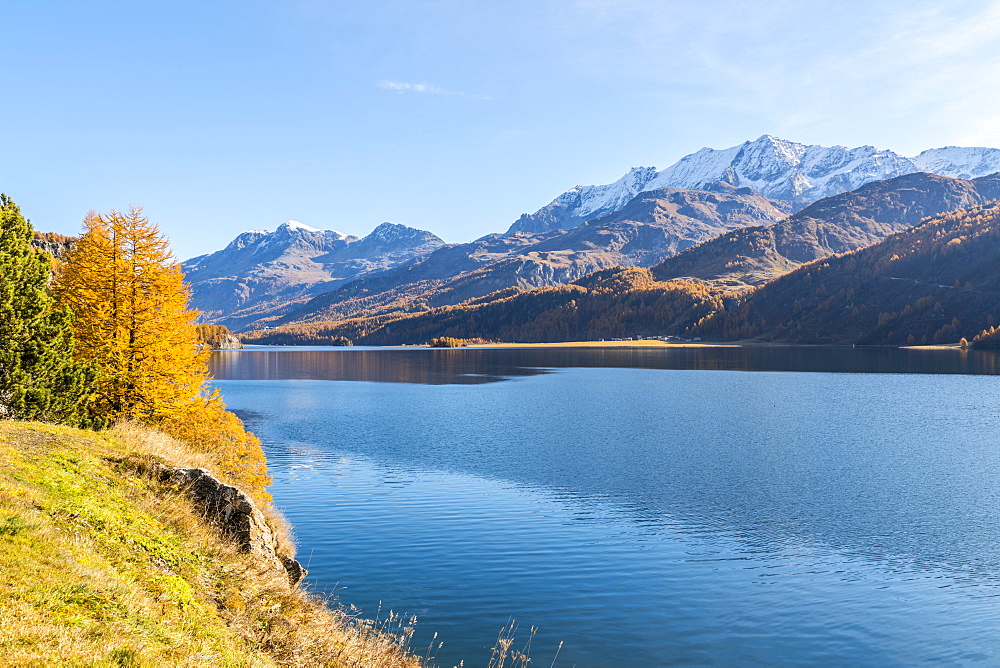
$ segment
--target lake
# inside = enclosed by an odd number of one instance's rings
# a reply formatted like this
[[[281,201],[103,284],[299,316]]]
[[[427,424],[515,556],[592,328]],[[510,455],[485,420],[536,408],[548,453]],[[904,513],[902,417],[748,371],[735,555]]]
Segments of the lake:
[[[538,628],[530,646],[534,664],[571,667],[748,664],[1000,664],[1000,356],[992,352],[873,349],[659,347],[655,348],[329,349],[262,348],[214,353],[211,367],[226,401],[263,440],[274,481],[271,492],[293,525],[310,587],[382,619],[389,609],[418,617],[413,647],[422,654],[437,633],[436,664],[485,666],[500,628],[516,619],[518,647]]]

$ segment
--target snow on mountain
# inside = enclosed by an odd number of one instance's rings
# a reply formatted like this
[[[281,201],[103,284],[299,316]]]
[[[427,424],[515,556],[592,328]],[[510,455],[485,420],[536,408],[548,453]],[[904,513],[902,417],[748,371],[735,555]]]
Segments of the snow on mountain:
[[[294,220],[289,220],[279,226],[279,230],[283,229],[290,231],[317,233],[322,233],[326,236],[342,239],[346,239],[351,236],[336,230],[326,229],[317,229]]]
[[[806,204],[828,196],[856,189],[865,183],[919,171],[911,160],[889,151],[867,146],[850,149],[842,146],[824,147],[815,145],[807,146],[765,135],[754,141],[719,151],[706,148],[661,171],[651,184],[653,188],[670,186],[697,189],[722,181],[738,187],[751,187],[767,197]]]
[[[293,220],[288,220],[280,226],[291,229],[306,230],[304,231],[316,232],[320,230],[303,224],[297,221]]]
[[[222,250],[185,261],[181,266],[192,289],[192,305],[202,311],[202,317],[234,328],[326,289],[367,274],[381,271],[422,258],[445,243],[430,232],[391,223],[383,223],[363,239],[333,230],[320,230],[295,221],[286,221],[273,232],[250,231],[240,234]]]
[[[759,139],[725,149],[704,148],[659,171],[654,168],[634,168],[620,180],[608,185],[578,186],[564,193],[534,214],[526,214],[513,224],[508,233],[538,232],[571,227],[618,210],[630,199],[640,192],[669,187],[696,189],[712,188],[721,181],[737,187],[749,187],[772,199],[791,201],[799,208],[826,197],[853,190],[867,183],[921,171],[968,179],[1000,171],[1000,149],[950,147],[927,150],[912,158],[870,146],[857,147],[804,145],[763,134]]]
[[[563,196],[569,195],[576,203],[578,215],[589,218],[596,217],[602,214],[620,209],[639,193],[647,189],[646,187],[656,174],[655,168],[638,167],[630,170],[627,174],[617,181],[609,185],[586,187],[578,187],[568,192]]]
[[[658,175],[654,167],[638,167],[630,170],[625,176],[611,184],[595,186],[578,186],[562,194],[546,207],[531,215],[526,214],[510,228],[509,233],[525,232],[530,233],[575,227],[581,223],[621,209],[639,193],[649,189],[648,185]]]
[[[967,148],[951,146],[942,148],[925,150],[913,159],[918,168],[922,171],[969,179],[1000,171],[1000,149],[992,148]]]

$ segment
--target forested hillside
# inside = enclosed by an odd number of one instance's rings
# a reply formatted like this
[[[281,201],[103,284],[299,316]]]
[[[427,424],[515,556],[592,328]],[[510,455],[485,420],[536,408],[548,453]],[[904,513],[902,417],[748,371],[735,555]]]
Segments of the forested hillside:
[[[769,226],[746,227],[726,234],[667,259],[652,269],[659,280],[683,277],[692,277],[707,281],[718,289],[737,289],[761,284],[808,262],[834,254],[850,251],[877,242],[890,234],[917,225],[923,218],[962,208],[984,204],[1000,197],[1000,176],[994,175],[973,180],[966,180],[924,173],[918,173],[870,183],[854,191],[820,200],[787,219]]]
[[[664,283],[655,281],[647,268],[614,268],[593,273],[568,285],[524,291],[508,290],[459,305],[437,308],[418,314],[397,314],[332,322],[289,326],[244,334],[245,342],[278,344],[323,343],[344,336],[363,346],[422,343],[436,337],[479,338],[502,341],[543,342],[604,339],[642,335],[682,335],[687,325],[703,318],[722,306],[720,298],[711,296],[704,286],[681,281]]]
[[[695,328],[705,338],[729,340],[752,338],[797,343],[890,345],[956,343],[963,337],[971,341],[984,330],[995,326],[1000,315],[1000,204],[949,213],[897,234],[869,247],[809,264],[749,294],[737,309],[716,314]]]

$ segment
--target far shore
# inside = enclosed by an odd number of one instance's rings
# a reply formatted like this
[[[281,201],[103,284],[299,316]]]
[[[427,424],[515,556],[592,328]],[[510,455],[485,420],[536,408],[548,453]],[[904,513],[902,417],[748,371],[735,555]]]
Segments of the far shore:
[[[745,341],[734,342],[682,341],[650,340],[545,342],[537,343],[523,343],[501,342],[465,345],[460,347],[469,349],[510,348],[649,348],[653,347],[674,348],[750,348],[767,347],[840,349],[854,347],[849,345],[821,344],[797,344],[777,342]],[[973,350],[971,347],[963,349],[958,343],[947,344],[899,346],[858,346],[865,349],[886,348],[909,350]],[[323,347],[337,347],[320,344],[303,343],[301,344],[244,344],[244,349],[282,347],[289,348],[316,346]],[[435,348],[427,344],[403,344],[386,346],[371,346],[381,348]],[[351,346],[343,346],[342,350],[350,350]],[[444,346],[438,349],[449,349]]]
[[[472,344],[463,347],[472,348],[533,347],[609,347],[664,347],[697,348],[743,348],[766,347],[809,348],[846,348],[855,346],[828,344],[796,344],[776,342],[745,341],[735,342],[704,342],[645,340],[624,341],[587,341],[536,343],[506,343]],[[899,346],[860,346],[864,348],[891,348],[913,350],[962,350],[958,343],[950,344]]]
[[[594,347],[598,348],[625,347],[744,347],[748,345],[759,345],[761,344],[696,342],[648,340],[624,341],[586,341],[531,343],[503,343],[471,344],[463,347],[472,348],[536,347]]]

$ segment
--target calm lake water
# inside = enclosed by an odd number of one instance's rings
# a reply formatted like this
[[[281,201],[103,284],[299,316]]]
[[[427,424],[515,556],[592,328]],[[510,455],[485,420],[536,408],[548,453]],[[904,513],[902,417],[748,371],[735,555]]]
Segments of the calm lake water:
[[[414,647],[422,652],[436,632],[444,647],[434,653],[439,665],[485,666],[499,629],[513,617],[522,643],[533,624],[532,665],[549,666],[562,640],[556,666],[651,666],[677,664],[1000,664],[1000,377],[1000,358],[993,352],[787,349],[282,349],[216,352],[212,368],[227,402],[263,440],[275,481],[271,492],[294,526],[310,585],[371,616],[391,610],[418,616]]]

